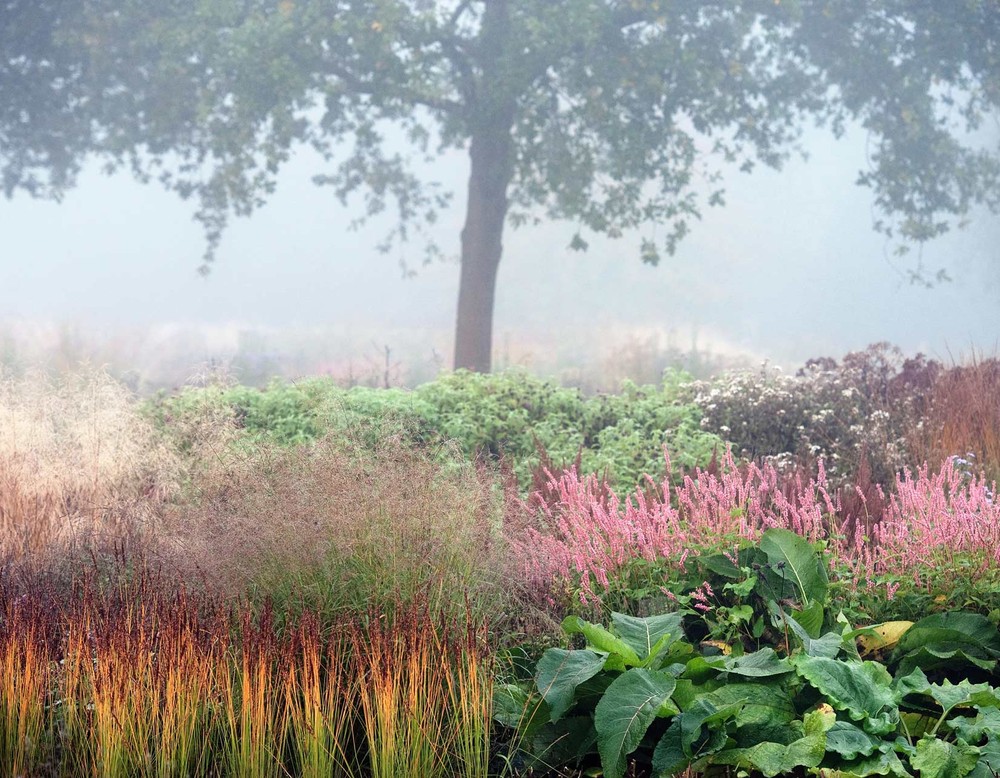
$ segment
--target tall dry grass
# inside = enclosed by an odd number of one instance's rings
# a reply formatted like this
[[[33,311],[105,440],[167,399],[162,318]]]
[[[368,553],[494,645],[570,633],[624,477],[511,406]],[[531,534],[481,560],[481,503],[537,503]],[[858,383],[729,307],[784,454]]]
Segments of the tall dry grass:
[[[930,410],[922,430],[914,437],[921,449],[918,453],[918,461],[928,461],[939,466],[949,457],[956,456],[971,460],[968,467],[975,472],[984,472],[988,480],[1000,480],[1000,358],[974,358],[963,365],[956,365],[942,372],[933,386]]]
[[[362,442],[329,437],[304,447],[286,448],[257,441],[253,446],[229,446],[215,453],[216,467],[201,472],[194,497],[168,511],[161,533],[161,552],[189,579],[202,578],[222,592],[256,592],[260,599],[272,599],[278,612],[316,610],[324,618],[341,611],[364,612],[373,607],[392,610],[393,604],[427,596],[435,610],[491,609],[505,602],[512,592],[502,530],[504,497],[488,474],[447,451],[414,450],[390,435]]]
[[[37,559],[51,553],[116,539],[140,537],[152,524],[160,505],[176,490],[181,465],[177,457],[142,415],[129,391],[101,371],[86,369],[54,379],[38,373],[0,381],[0,556],[6,560]]]
[[[194,776],[222,778],[408,775],[487,778],[494,660],[481,623],[448,619],[433,614],[427,601],[400,604],[394,613],[343,614],[337,622],[322,624],[310,613],[286,629],[279,629],[270,615],[206,596],[173,591],[162,580],[142,571],[110,586],[84,576],[71,595],[61,594],[58,608],[44,585],[0,579],[0,774],[6,776],[90,776],[94,778]]]

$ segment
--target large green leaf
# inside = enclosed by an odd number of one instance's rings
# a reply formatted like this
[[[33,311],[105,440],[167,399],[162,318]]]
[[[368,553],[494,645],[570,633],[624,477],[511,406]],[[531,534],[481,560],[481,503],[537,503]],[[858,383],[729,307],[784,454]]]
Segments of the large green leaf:
[[[634,668],[627,671],[613,681],[596,707],[594,721],[598,736],[598,749],[606,778],[622,778],[625,772],[627,756],[635,750],[660,710],[664,702],[668,700],[676,685],[676,679],[667,673],[639,668]]]
[[[759,683],[729,683],[705,696],[719,708],[736,703],[741,703],[741,708],[733,723],[737,729],[733,734],[739,746],[750,746],[758,742],[769,741],[787,744],[799,734],[790,726],[798,716],[787,686],[779,684],[766,685]]]
[[[767,561],[766,557],[757,547],[747,546],[737,551],[735,564],[731,554],[715,554],[699,556],[694,560],[707,570],[725,578],[739,579],[744,576],[743,568],[749,568],[753,563],[761,564]]]
[[[605,656],[589,650],[568,650],[557,648],[549,648],[542,656],[538,662],[535,679],[538,690],[550,708],[551,721],[558,721],[572,706],[577,687],[600,672],[604,665]]]
[[[915,668],[921,668],[925,670],[939,670],[943,667],[946,671],[959,672],[966,672],[965,664],[990,672],[996,671],[998,661],[994,659],[985,659],[978,652],[959,649],[947,649],[931,646],[923,646],[902,656],[898,661],[897,672],[906,674]]]
[[[725,669],[728,674],[752,677],[766,677],[780,675],[791,672],[795,669],[789,664],[787,660],[780,657],[770,648],[765,648],[755,652],[738,657],[729,656],[725,657]]]
[[[735,703],[719,708],[709,699],[701,698],[688,710],[675,717],[671,725],[658,743],[653,753],[652,763],[653,771],[658,775],[674,775],[687,767],[693,759],[700,758],[720,750],[727,742],[725,723],[735,717],[743,707],[742,703]]]
[[[898,778],[913,778],[912,774],[908,771],[896,753],[891,750],[879,751],[870,756],[854,760],[838,761],[828,769],[824,765],[823,778],[868,778],[872,776],[894,776]]]
[[[850,760],[863,756],[869,756],[876,752],[884,741],[880,738],[874,737],[852,723],[845,721],[836,721],[827,734],[826,749]]]
[[[840,653],[844,642],[843,636],[840,632],[832,631],[815,637],[810,631],[800,624],[798,619],[784,613],[780,606],[773,604],[778,615],[797,637],[802,645],[803,650],[807,655],[834,658]],[[820,623],[822,622],[822,608],[820,607]]]
[[[918,666],[905,675],[898,675],[893,681],[892,687],[896,701],[901,702],[907,695],[914,694],[924,694],[928,693],[930,687],[930,683],[925,674]]]
[[[948,642],[981,649],[995,657],[1000,656],[1000,630],[986,617],[976,613],[957,611],[929,615],[916,622],[901,636],[897,648],[904,653],[924,645]]]
[[[970,683],[967,679],[963,679],[959,684],[953,684],[946,679],[942,684],[929,684],[927,692],[942,708],[946,714],[958,705],[968,705],[976,701],[988,701],[995,705],[997,701],[996,692],[990,685],[985,683],[977,684]]]
[[[821,557],[806,539],[790,530],[777,528],[772,528],[763,533],[759,546],[766,556],[773,572],[785,579],[791,580],[795,585],[799,599],[805,604],[825,601],[829,583],[826,567]]]
[[[811,602],[808,606],[800,610],[794,610],[790,615],[793,620],[803,629],[810,638],[816,639],[820,638],[822,630],[825,614],[825,609],[822,601],[818,600]]]
[[[980,752],[978,748],[970,746],[963,741],[949,742],[933,737],[924,737],[917,742],[915,755],[911,759],[911,764],[919,773],[921,778],[963,778],[975,769],[979,760]]]
[[[618,635],[637,655],[639,660],[643,662],[651,658],[651,654],[657,654],[682,636],[682,614],[675,612],[640,618],[618,613],[612,613],[612,623]]]
[[[567,764],[576,762],[592,753],[597,736],[591,715],[566,717],[542,727],[530,742],[531,747],[527,766],[543,768],[555,764]]]
[[[845,711],[856,721],[861,721],[864,729],[874,734],[886,734],[895,730],[899,722],[899,713],[891,684],[891,676],[882,665],[872,662],[842,661],[821,657],[812,657],[800,655],[793,658],[793,663],[800,676],[822,693],[834,708]]]
[[[533,690],[528,690],[517,684],[506,683],[495,685],[493,697],[493,718],[503,726],[516,729],[522,737],[529,737],[539,728],[550,721],[549,705]]]
[[[763,742],[747,748],[727,749],[716,754],[710,759],[713,763],[755,768],[769,778],[790,772],[799,767],[815,768],[822,762],[826,749],[826,733],[836,720],[834,714],[814,711],[807,714],[804,718],[805,736],[786,745],[772,742]]]
[[[1000,710],[994,708],[978,709],[976,717],[955,717],[949,720],[949,726],[962,738],[967,742],[975,744],[988,735],[1000,735]]]
[[[588,642],[588,646],[599,651],[620,656],[626,666],[634,667],[640,664],[640,660],[634,648],[603,626],[588,622],[576,615],[572,615],[565,618],[561,625],[566,634],[583,634]]]
[[[969,774],[971,778],[996,778],[1000,773],[1000,728],[994,730],[986,744],[980,746],[980,759],[975,769]]]
[[[981,668],[992,670],[1000,656],[1000,632],[994,624],[980,614],[961,612],[948,612],[929,616],[917,622],[902,635],[892,657],[893,663],[899,663],[899,672],[906,674],[915,666],[928,669],[957,661],[967,661]]]

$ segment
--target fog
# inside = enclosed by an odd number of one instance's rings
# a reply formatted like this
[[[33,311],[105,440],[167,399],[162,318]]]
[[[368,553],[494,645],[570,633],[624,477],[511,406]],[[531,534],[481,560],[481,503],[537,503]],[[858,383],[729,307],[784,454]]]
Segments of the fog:
[[[455,199],[433,230],[447,258],[424,266],[418,244],[383,256],[375,248],[390,223],[377,220],[356,231],[349,229],[361,206],[343,208],[330,191],[310,182],[324,165],[312,152],[299,151],[279,175],[277,191],[259,212],[230,224],[208,277],[197,274],[205,244],[191,204],[123,174],[107,177],[92,163],[61,203],[20,197],[1,201],[0,330],[6,333],[6,353],[29,354],[32,336],[46,349],[76,333],[79,356],[132,361],[136,370],[149,370],[166,347],[185,349],[192,365],[250,347],[267,354],[272,367],[297,352],[296,367],[274,372],[342,372],[379,367],[387,347],[397,380],[422,380],[450,362],[458,278],[458,242],[464,213],[465,155],[451,153],[434,166],[432,174],[455,191]],[[978,215],[967,229],[926,245],[921,262],[931,271],[944,267],[953,280],[928,289],[906,280],[917,256],[893,257],[893,245],[872,230],[872,194],[853,183],[865,163],[865,137],[857,131],[839,142],[816,130],[805,137],[809,160],[793,159],[780,171],[727,174],[727,205],[707,210],[675,254],[654,268],[639,262],[639,233],[614,241],[592,238],[585,254],[568,250],[575,226],[559,222],[506,231],[494,329],[497,366],[520,363],[554,374],[596,365],[630,349],[696,351],[752,363],[765,359],[790,367],[810,357],[841,354],[883,340],[948,361],[973,352],[994,354],[1000,331],[1000,218]],[[416,273],[404,278],[401,262]]]

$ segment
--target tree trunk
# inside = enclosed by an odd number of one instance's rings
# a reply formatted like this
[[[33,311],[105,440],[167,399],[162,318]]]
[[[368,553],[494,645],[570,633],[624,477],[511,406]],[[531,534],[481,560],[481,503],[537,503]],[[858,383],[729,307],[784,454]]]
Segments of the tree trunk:
[[[493,317],[497,272],[502,253],[502,235],[508,208],[507,190],[512,178],[514,149],[512,135],[516,104],[504,73],[504,49],[507,37],[508,15],[506,0],[488,0],[481,30],[481,80],[477,87],[478,97],[472,111],[472,128],[470,150],[471,165],[466,219],[461,238],[461,270],[455,336],[454,367],[488,373],[491,369]]]
[[[466,220],[461,239],[461,269],[455,339],[454,367],[488,373],[491,368],[493,318],[497,272],[502,253],[502,235],[508,207],[507,192],[510,176],[508,171],[511,141],[508,128],[500,132],[473,136],[471,147],[471,169]]]

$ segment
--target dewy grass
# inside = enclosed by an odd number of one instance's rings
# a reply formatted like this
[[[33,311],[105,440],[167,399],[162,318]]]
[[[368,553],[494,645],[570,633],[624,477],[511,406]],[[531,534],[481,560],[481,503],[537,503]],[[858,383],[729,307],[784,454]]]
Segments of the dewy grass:
[[[175,489],[180,464],[150,423],[141,417],[136,404],[126,389],[101,371],[86,370],[54,380],[38,374],[17,380],[0,380],[0,558],[15,560],[105,537],[140,534],[155,514],[160,503]]]
[[[210,731],[210,710],[209,703],[219,666],[218,652],[211,646],[206,650],[199,645],[191,625],[178,620],[163,629],[170,629],[161,639],[158,663],[158,678],[160,686],[160,701],[157,744],[152,755],[153,774],[167,778],[182,778],[204,774],[207,758],[205,740]]]
[[[359,706],[368,749],[369,768],[372,778],[391,778],[406,774],[433,777],[445,775],[445,755],[441,738],[445,728],[442,666],[446,662],[438,645],[436,631],[412,608],[405,613],[398,613],[391,620],[376,612],[366,633],[358,633],[352,652],[360,679]]]
[[[165,532],[183,552],[178,563],[193,574],[209,570],[213,584],[234,592],[250,590],[258,603],[271,599],[278,615],[317,610],[324,618],[336,620],[341,612],[362,613],[370,607],[393,608],[396,601],[412,601],[433,593],[434,609],[462,614],[468,607],[483,617],[500,610],[507,597],[501,498],[471,463],[443,462],[437,453],[408,449],[388,439],[372,450],[334,439],[324,439],[292,450],[261,445],[204,485],[197,503],[184,506],[172,514]]]

